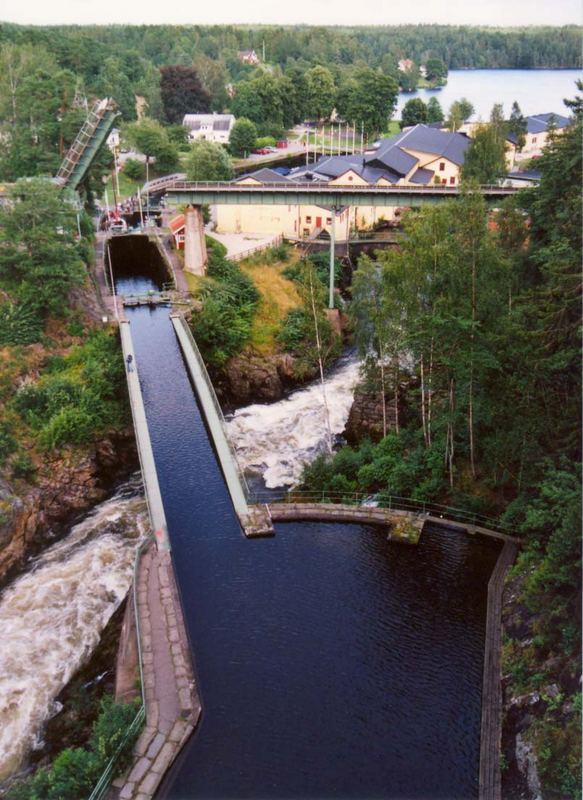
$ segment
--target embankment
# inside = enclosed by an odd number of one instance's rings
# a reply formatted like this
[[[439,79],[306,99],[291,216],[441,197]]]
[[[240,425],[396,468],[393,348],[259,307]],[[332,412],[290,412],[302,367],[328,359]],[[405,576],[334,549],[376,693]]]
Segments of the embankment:
[[[0,502],[3,514],[0,518],[0,585],[23,570],[28,557],[38,553],[64,533],[67,527],[109,496],[116,486],[136,469],[138,465],[133,429],[112,431],[87,448],[65,448],[62,452],[47,455],[43,468],[32,486],[21,481],[18,488],[5,481],[0,482]]]

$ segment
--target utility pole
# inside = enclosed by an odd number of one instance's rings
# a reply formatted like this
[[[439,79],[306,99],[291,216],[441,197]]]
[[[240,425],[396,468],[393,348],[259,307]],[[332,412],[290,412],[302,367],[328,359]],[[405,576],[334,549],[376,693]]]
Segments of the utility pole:
[[[355,123],[353,120],[353,135],[352,139],[353,139],[352,148],[352,152],[353,156],[355,154],[356,146],[356,130]]]
[[[329,285],[329,309],[334,309],[334,286],[335,282],[334,278],[335,262],[335,231],[336,207],[332,205],[331,210],[330,243],[330,262]]]

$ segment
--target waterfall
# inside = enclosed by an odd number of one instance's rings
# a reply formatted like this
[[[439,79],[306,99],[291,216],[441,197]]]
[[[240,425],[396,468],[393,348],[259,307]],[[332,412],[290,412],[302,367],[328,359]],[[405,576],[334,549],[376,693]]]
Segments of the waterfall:
[[[132,485],[126,484],[114,497],[96,507],[90,515],[71,529],[67,536],[32,561],[28,572],[10,583],[0,596],[0,629],[2,633],[2,646],[0,650],[0,779],[7,777],[17,769],[29,750],[42,744],[43,726],[48,719],[60,710],[55,698],[97,646],[107,622],[123,600],[131,583],[135,550],[148,524],[145,502]]]
[[[300,478],[304,464],[311,462],[320,453],[326,451],[327,433],[321,381],[317,380],[306,388],[297,391],[281,401],[271,404],[254,404],[237,410],[227,422],[229,436],[236,449],[242,467],[248,473],[261,475],[268,488],[294,485]],[[353,399],[354,390],[359,374],[359,362],[348,358],[325,379],[332,434],[339,435],[344,429]]]

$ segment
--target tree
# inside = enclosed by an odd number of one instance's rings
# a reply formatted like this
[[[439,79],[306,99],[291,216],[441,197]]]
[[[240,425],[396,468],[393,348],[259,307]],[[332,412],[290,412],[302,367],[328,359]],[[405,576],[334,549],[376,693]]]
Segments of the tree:
[[[193,60],[193,66],[204,89],[210,97],[210,107],[212,111],[222,112],[228,104],[228,97],[226,89],[226,85],[228,81],[226,71],[223,63],[215,59],[212,59],[201,53],[197,53]]]
[[[398,90],[396,82],[391,78],[371,69],[360,69],[347,81],[342,85],[337,97],[337,111],[348,122],[363,125],[368,137],[377,134],[385,129],[388,121],[394,111]]]
[[[518,102],[513,101],[510,119],[508,125],[508,132],[514,135],[516,142],[516,148],[520,153],[526,141],[527,122],[522,114]]]
[[[257,137],[257,129],[254,123],[243,117],[235,122],[231,130],[229,141],[229,149],[233,155],[245,157],[254,149]]]
[[[122,135],[129,143],[146,156],[147,174],[149,170],[150,159],[155,158],[158,171],[163,172],[171,172],[175,170],[178,164],[178,151],[176,146],[170,141],[167,130],[157,121],[145,118],[138,122],[128,124],[123,128]]]
[[[382,406],[383,428],[383,438],[388,432],[387,408],[386,397],[389,381],[393,392],[395,429],[398,434],[400,428],[399,409],[399,386],[400,376],[399,361],[404,355],[404,342],[403,327],[400,322],[398,290],[389,271],[393,261],[386,261],[383,267],[364,256],[359,261],[358,269],[355,273],[352,291],[351,315],[355,324],[356,339],[360,354],[364,359],[364,369],[375,384],[375,371],[380,377],[380,392]]]
[[[252,121],[257,125],[270,122],[281,126],[283,122],[283,104],[280,89],[279,80],[269,73],[264,73],[251,81],[246,81],[236,84],[235,93],[231,106],[232,113],[238,118],[244,117]]]
[[[495,105],[492,110],[490,122],[478,127],[472,138],[470,146],[466,152],[462,172],[462,179],[466,181],[473,180],[480,184],[494,184],[507,173],[505,128],[501,105]]]
[[[49,315],[61,315],[65,313],[70,291],[84,282],[86,275],[76,238],[77,232],[76,212],[71,202],[60,189],[44,178],[19,180],[10,192],[11,204],[0,208],[0,277],[6,282],[18,304],[32,311],[37,319],[45,320]]]
[[[572,111],[576,119],[580,121],[583,117],[583,95],[579,94],[572,99],[565,99],[564,102],[565,106]],[[583,81],[579,79],[575,81],[577,89],[581,92],[583,92]]]
[[[443,122],[444,118],[444,113],[441,106],[439,102],[436,97],[431,97],[427,105],[427,122],[430,123]]]
[[[218,181],[229,180],[232,176],[232,166],[228,154],[221,145],[205,140],[198,140],[193,144],[186,163],[186,169],[187,179],[193,181]]]
[[[428,122],[428,108],[420,98],[413,98],[408,100],[403,109],[400,125],[402,129],[422,123]]]
[[[404,92],[412,92],[416,90],[420,77],[420,72],[418,64],[413,63],[410,69],[403,71],[399,71],[399,81],[401,88]]]
[[[455,132],[460,128],[462,124],[472,116],[474,112],[474,106],[465,98],[458,101],[454,101],[450,107],[447,123],[449,129]]]
[[[196,71],[193,67],[174,65],[172,66],[165,66],[160,69],[161,76],[160,81],[161,98],[165,120],[170,123],[182,123],[184,115],[188,113],[207,113],[211,107],[211,97],[203,87]]]
[[[431,58],[426,61],[427,80],[436,85],[442,85],[446,82],[448,71],[446,66],[440,58]]]
[[[329,69],[323,66],[317,65],[306,72],[306,78],[307,98],[306,109],[309,117],[317,121],[329,118],[335,105],[336,95],[336,88],[333,76]]]

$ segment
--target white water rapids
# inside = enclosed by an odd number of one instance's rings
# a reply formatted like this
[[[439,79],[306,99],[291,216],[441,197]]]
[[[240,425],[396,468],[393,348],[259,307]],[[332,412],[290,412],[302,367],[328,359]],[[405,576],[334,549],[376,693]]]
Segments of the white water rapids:
[[[5,778],[16,770],[29,750],[40,745],[44,723],[60,709],[54,699],[96,647],[106,624],[125,596],[131,582],[135,550],[147,524],[146,502],[126,485],[111,499],[96,507],[90,515],[71,529],[68,535],[33,561],[28,572],[11,583],[0,596],[0,628],[2,639],[0,651],[0,779]]]
[[[229,437],[235,448],[242,467],[246,472],[261,474],[268,488],[294,485],[299,481],[304,464],[310,462],[326,448],[327,434],[321,381],[317,380],[306,388],[297,391],[281,401],[271,404],[254,404],[237,410],[227,422]],[[329,410],[331,431],[335,436],[343,432],[348,417],[359,373],[359,364],[353,360],[349,360],[333,371],[325,380],[326,394]]]

